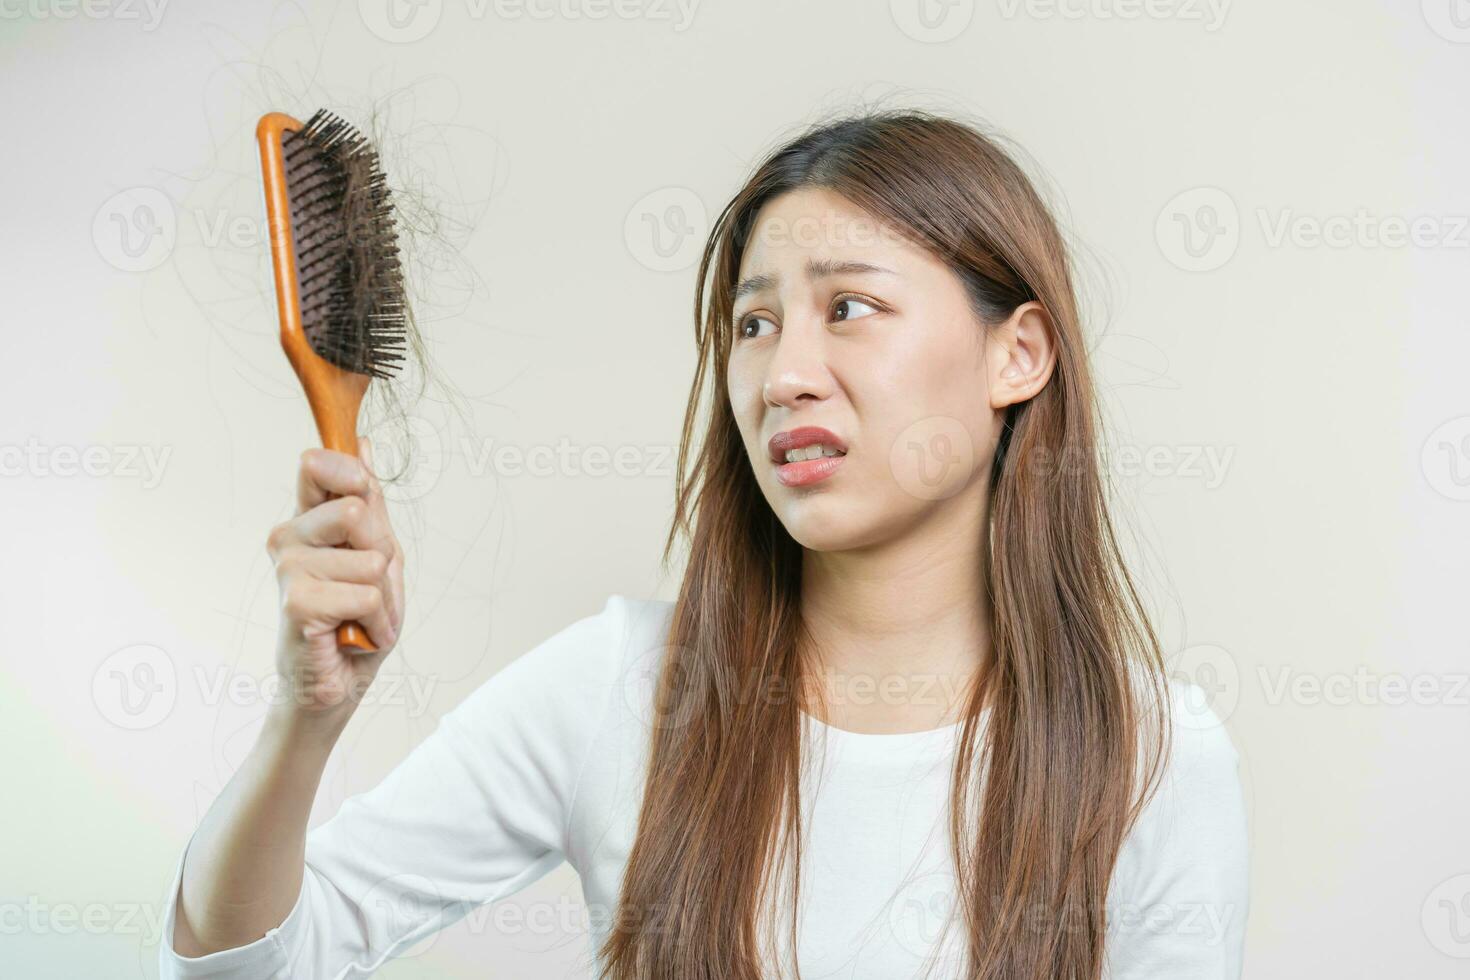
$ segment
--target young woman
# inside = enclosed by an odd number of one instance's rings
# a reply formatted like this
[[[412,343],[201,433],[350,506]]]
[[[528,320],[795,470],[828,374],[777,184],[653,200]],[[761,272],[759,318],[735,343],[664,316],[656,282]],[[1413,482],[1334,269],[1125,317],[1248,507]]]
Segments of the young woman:
[[[305,824],[328,754],[403,623],[402,557],[369,462],[314,449],[301,457],[298,515],[270,533],[285,608],[276,666],[298,696],[274,707],[258,743],[182,852],[159,954],[164,978],[356,978],[484,903],[500,900],[568,860],[584,884],[600,975],[619,980],[802,978],[1236,978],[1247,911],[1247,832],[1234,747],[1193,686],[1171,682],[1109,524],[1095,438],[1095,395],[1065,247],[1048,209],[1011,157],[974,126],[920,111],[884,111],[817,126],[772,154],[720,214],[704,251],[696,303],[699,361],[683,431],[676,515],[664,556],[682,531],[693,547],[675,602],[611,596],[602,609],[565,627],[474,691],[381,783],[308,834]],[[336,649],[334,627],[359,619],[383,652],[358,656]],[[711,386],[707,430],[692,444],[704,386]]]

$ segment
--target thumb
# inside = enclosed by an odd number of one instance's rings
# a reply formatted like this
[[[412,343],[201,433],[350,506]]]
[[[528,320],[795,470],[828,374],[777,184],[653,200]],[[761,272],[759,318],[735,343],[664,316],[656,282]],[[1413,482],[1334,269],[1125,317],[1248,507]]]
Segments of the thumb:
[[[366,469],[371,489],[376,494],[381,492],[381,485],[374,465],[372,441],[363,436],[359,441],[359,457]]]

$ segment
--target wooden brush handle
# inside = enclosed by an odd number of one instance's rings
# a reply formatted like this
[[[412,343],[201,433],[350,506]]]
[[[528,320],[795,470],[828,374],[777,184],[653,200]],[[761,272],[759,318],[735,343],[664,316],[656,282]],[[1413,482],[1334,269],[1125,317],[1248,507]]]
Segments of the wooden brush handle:
[[[356,424],[361,400],[370,378],[340,369],[309,351],[313,359],[298,370],[325,448],[357,456],[359,452]],[[337,640],[339,647],[366,653],[377,651],[360,623],[348,621],[338,625]],[[351,547],[345,543],[337,547]]]

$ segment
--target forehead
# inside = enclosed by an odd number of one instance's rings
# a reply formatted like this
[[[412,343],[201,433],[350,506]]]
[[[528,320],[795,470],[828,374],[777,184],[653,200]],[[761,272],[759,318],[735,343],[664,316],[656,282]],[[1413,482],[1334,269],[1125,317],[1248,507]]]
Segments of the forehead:
[[[862,209],[843,196],[825,188],[801,188],[778,195],[760,208],[741,258],[740,278],[757,273],[773,273],[785,269],[795,269],[809,259],[860,260],[894,268],[924,259],[926,253],[904,231]]]

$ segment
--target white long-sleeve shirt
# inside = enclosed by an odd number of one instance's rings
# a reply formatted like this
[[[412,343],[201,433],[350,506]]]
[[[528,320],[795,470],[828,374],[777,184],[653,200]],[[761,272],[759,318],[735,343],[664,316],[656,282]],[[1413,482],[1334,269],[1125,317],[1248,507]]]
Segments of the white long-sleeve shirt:
[[[492,677],[442,718],[436,729],[373,789],[347,799],[335,816],[306,835],[304,880],[295,905],[280,925],[246,945],[194,958],[181,957],[171,946],[186,844],[169,890],[160,946],[160,980],[331,980],[359,978],[482,904],[504,899],[567,860],[581,877],[594,944],[601,944],[613,920],[621,878],[634,838],[652,725],[681,723],[679,716],[653,718],[652,691],[672,603],[611,595],[600,612],[572,622]],[[955,901],[947,818],[956,726],[900,735],[843,731],[809,718],[807,734],[819,745],[821,778],[803,787],[804,832],[797,958],[804,979],[903,980],[939,963],[931,977],[953,976],[963,954],[961,929],[946,926]],[[1174,747],[1164,782],[1125,841],[1109,887],[1105,975],[1112,980],[1234,980],[1239,976],[1248,906],[1247,828],[1235,748],[1196,687],[1174,683]]]

